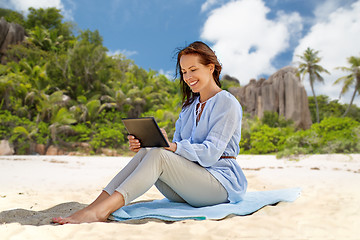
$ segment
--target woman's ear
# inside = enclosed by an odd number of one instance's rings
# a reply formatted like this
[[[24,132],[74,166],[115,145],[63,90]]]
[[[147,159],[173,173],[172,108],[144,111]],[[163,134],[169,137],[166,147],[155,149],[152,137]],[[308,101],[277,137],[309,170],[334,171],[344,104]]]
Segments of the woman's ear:
[[[208,65],[210,70],[211,74],[214,72],[215,66],[215,65],[211,63],[211,64]]]

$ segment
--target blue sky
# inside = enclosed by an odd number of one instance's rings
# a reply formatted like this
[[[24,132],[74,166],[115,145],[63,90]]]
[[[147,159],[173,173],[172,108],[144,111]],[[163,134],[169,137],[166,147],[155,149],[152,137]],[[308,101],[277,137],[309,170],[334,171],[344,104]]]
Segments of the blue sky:
[[[332,99],[338,99],[341,86],[333,86],[333,82],[345,74],[334,68],[347,65],[346,58],[352,56],[360,56],[360,0],[227,0],[110,0],[106,1],[84,0],[1,0],[0,7],[5,7],[25,12],[28,7],[59,7],[66,19],[75,22],[78,29],[83,30],[87,29],[99,31],[110,54],[123,53],[138,65],[146,69],[152,69],[173,77],[175,65],[174,55],[176,48],[181,47],[196,40],[202,40],[211,46],[216,52],[223,66],[223,72],[239,79],[242,86],[247,84],[251,78],[267,77],[284,66],[293,65],[299,60],[296,55],[301,54],[308,46],[320,51],[321,63],[332,75],[324,75],[325,84],[316,84],[316,93],[329,95]],[[309,95],[311,95],[309,84],[305,78],[304,85]],[[348,102],[350,98],[350,93],[341,98],[341,102]],[[355,103],[360,107],[360,96],[358,96]]]

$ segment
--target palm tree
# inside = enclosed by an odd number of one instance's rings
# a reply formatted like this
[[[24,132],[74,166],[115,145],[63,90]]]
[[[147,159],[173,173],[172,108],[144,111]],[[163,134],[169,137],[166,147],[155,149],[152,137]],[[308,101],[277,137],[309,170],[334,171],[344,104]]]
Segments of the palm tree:
[[[22,104],[22,100],[25,96],[28,90],[28,85],[24,84],[27,80],[27,76],[23,74],[19,71],[20,72],[9,72],[8,74],[0,75],[0,109],[8,110],[14,112],[18,112],[18,110],[23,113],[22,109],[23,105]],[[19,114],[26,117],[25,113],[25,115]]]
[[[302,74],[302,79],[304,79],[304,77],[307,73],[309,75],[309,79],[312,92],[314,97],[316,108],[316,117],[318,123],[319,121],[319,112],[318,105],[314,89],[314,83],[317,79],[320,82],[324,82],[324,80],[320,73],[324,72],[329,74],[329,72],[321,66],[317,64],[321,61],[321,59],[318,55],[319,51],[315,51],[315,50],[308,47],[304,52],[303,55],[296,55],[301,58],[302,62],[299,62],[298,71],[299,69],[299,74]]]
[[[126,104],[130,104],[130,98],[128,98],[120,88],[118,89],[114,88],[113,90],[111,87],[104,85],[104,89],[103,91],[105,94],[100,97],[101,102],[105,102],[102,104],[100,112],[105,108],[109,109],[114,108],[118,111],[122,112],[125,105]]]
[[[74,131],[70,125],[76,123],[76,121],[73,116],[71,112],[70,112],[64,107],[59,108],[61,109],[57,109],[57,111],[53,113],[51,120],[49,128],[51,135],[51,141],[56,145],[58,145],[58,141],[65,145],[67,144],[56,136],[60,134],[61,133],[67,134],[75,132]]]
[[[37,93],[41,94],[37,100],[36,107],[38,113],[36,122],[38,123],[42,121],[47,122],[51,122],[51,119],[54,117],[61,107],[66,107],[71,99],[68,96],[63,94],[63,91],[59,90],[55,92],[50,95],[46,94],[44,90],[42,90]]]
[[[343,87],[340,94],[340,97],[348,91],[351,85],[355,85],[354,91],[348,107],[343,115],[344,117],[347,114],[352,104],[357,92],[360,94],[360,57],[356,57],[352,56],[351,57],[347,59],[347,60],[350,65],[350,67],[339,67],[335,69],[339,69],[343,71],[350,72],[350,74],[346,76],[341,77],[334,82],[334,84],[337,84],[343,81]]]
[[[45,28],[40,26],[35,26],[35,27],[32,31],[31,29],[29,36],[30,34],[29,41],[31,42],[37,46],[38,46],[43,50],[48,51],[51,49],[53,44],[51,38],[50,40],[50,35],[49,31]]]
[[[22,126],[18,126],[13,129],[13,133],[12,137],[11,137],[13,141],[21,136],[23,136],[27,141],[18,143],[19,145],[28,144],[29,148],[27,153],[33,153],[35,152],[35,148],[36,142],[34,139],[35,134],[38,132],[38,128],[36,127],[30,126],[30,131],[24,127]]]

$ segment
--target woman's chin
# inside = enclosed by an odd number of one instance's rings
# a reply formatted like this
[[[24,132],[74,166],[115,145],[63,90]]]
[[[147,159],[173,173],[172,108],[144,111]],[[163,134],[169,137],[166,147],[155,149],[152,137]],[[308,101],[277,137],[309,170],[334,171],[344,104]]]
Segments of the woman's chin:
[[[196,88],[191,88],[191,91],[194,93],[199,93],[199,90]]]

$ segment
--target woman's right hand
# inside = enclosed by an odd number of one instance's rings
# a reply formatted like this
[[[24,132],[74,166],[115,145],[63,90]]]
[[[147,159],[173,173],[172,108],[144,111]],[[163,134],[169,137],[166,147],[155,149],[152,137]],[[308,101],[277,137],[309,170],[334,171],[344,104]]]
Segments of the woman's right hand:
[[[138,152],[140,150],[141,146],[140,141],[132,135],[128,135],[127,137],[129,141],[129,149],[134,152]]]

